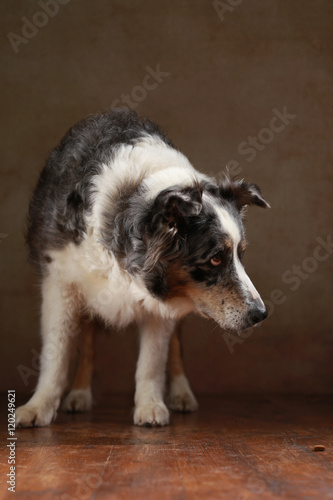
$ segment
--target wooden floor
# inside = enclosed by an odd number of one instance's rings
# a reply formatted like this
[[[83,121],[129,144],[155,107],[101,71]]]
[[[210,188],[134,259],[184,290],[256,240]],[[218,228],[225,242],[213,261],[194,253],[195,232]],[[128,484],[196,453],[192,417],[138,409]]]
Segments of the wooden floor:
[[[165,500],[170,499],[231,499],[236,500],[265,499],[333,499],[333,398],[323,397],[271,397],[263,398],[237,397],[199,398],[200,410],[194,414],[173,414],[170,426],[162,428],[139,428],[132,425],[131,398],[111,396],[91,413],[77,415],[60,413],[55,424],[48,428],[16,430],[17,446],[16,493],[8,493],[8,498],[31,499],[151,499]],[[8,452],[3,445],[1,449],[1,463],[0,498],[7,498],[5,480],[8,469],[7,460]],[[1,428],[1,443],[7,443],[6,423]],[[315,452],[312,448],[319,443],[325,446],[325,451]]]

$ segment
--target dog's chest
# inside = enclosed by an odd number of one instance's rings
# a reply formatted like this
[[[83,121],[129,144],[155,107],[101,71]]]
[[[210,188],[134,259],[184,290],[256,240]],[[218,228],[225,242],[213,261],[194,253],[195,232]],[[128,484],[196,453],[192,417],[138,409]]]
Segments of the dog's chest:
[[[59,251],[53,251],[51,255],[53,262],[51,266],[56,279],[61,281],[64,286],[74,284],[78,286],[85,306],[90,312],[98,315],[106,322],[119,327],[125,326],[134,321],[138,321],[147,313],[162,317],[168,317],[172,312],[172,308],[153,297],[141,283],[133,278],[125,271],[121,267],[114,255],[106,250],[103,246],[99,244],[93,236],[89,236],[78,246],[71,244]]]

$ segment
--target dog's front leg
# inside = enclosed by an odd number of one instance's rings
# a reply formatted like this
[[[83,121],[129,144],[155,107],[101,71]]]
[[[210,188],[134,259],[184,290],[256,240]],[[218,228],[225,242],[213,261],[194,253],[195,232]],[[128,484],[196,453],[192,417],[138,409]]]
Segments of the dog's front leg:
[[[166,374],[166,364],[170,339],[174,328],[174,322],[149,317],[139,324],[140,336],[140,351],[137,365],[134,421],[136,425],[146,426],[167,425],[169,421],[169,412],[163,400]]]
[[[43,344],[40,360],[41,364],[40,376],[35,393],[26,405],[19,407],[16,411],[16,427],[28,427],[49,425],[56,414],[66,383],[71,340],[77,335],[77,326],[75,319],[78,306],[78,299],[72,286],[64,286],[51,272],[44,281],[42,289],[43,298],[41,324],[41,329]]]

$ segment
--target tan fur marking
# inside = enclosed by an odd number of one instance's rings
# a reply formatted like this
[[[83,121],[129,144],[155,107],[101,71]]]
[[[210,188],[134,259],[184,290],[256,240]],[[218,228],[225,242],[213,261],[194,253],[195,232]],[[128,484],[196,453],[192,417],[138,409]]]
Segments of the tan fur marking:
[[[231,251],[232,251],[233,247],[233,242],[231,238],[230,237],[226,237],[223,241],[223,243],[224,247],[225,247]]]
[[[244,239],[242,239],[239,245],[240,247],[241,252],[244,252],[246,250],[247,244],[246,240]]]
[[[181,328],[180,323],[178,323],[172,335],[169,348],[168,363],[167,367],[170,380],[179,375],[184,374],[184,368],[182,356],[181,341],[180,343]]]
[[[81,329],[81,342],[79,350],[79,357],[77,369],[75,378],[72,389],[84,389],[89,388],[91,384],[94,367],[94,338],[95,326],[94,321],[83,317],[80,323]]]
[[[188,296],[186,292],[189,283],[191,279],[186,271],[180,267],[175,265],[171,265],[168,270],[167,277],[167,281],[170,291],[170,292],[167,298],[178,297],[186,297]]]

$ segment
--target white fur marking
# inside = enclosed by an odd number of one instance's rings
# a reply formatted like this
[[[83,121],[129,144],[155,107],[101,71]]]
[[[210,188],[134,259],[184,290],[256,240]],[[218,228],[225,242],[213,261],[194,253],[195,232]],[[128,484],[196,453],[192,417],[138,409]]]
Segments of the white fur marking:
[[[163,395],[165,383],[165,367],[167,358],[169,342],[174,328],[174,322],[166,322],[162,323],[157,319],[147,318],[144,323],[140,325],[140,351],[137,365],[136,376],[135,408],[134,417],[134,423],[138,425],[166,425],[169,421],[169,413],[163,401]]]
[[[49,424],[55,416],[60,403],[60,399],[66,384],[71,338],[76,335],[74,316],[79,309],[78,297],[74,290],[70,290],[60,281],[56,267],[50,267],[49,275],[44,280],[42,289],[43,293],[41,328],[43,343],[41,355],[41,370],[36,391],[27,404],[17,409],[16,414],[16,426],[30,427],[35,426],[44,426]]]
[[[254,300],[260,299],[260,296],[246,272],[243,266],[238,257],[237,248],[239,243],[241,239],[241,235],[237,223],[233,219],[229,212],[221,207],[219,207],[214,204],[214,207],[219,217],[222,226],[224,231],[232,238],[233,244],[234,263],[238,277],[244,288],[244,289],[249,291],[251,295]]]
[[[234,249],[234,261],[237,273],[237,274],[245,289],[247,289],[250,291],[251,295],[254,300],[259,299],[260,299],[260,296],[246,272],[242,264],[239,260],[237,253],[237,249],[238,248]]]

